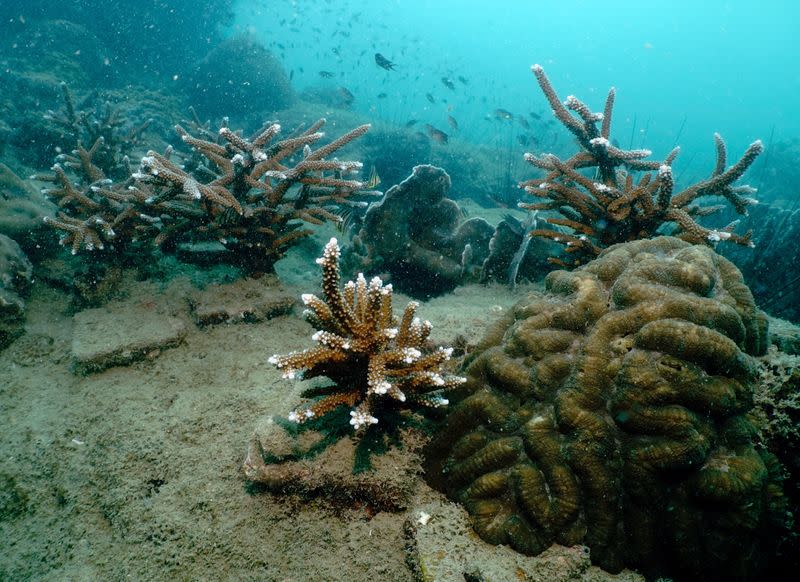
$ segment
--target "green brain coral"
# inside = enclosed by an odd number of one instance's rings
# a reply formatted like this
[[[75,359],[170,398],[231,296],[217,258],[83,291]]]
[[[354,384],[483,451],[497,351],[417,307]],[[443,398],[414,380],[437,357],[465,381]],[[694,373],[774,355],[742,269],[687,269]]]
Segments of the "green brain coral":
[[[594,562],[612,572],[627,566],[638,567],[651,575],[747,576],[758,563],[759,551],[782,503],[777,464],[753,448],[753,427],[746,415],[753,405],[754,357],[766,351],[767,324],[734,265],[710,249],[666,237],[611,246],[594,261],[574,271],[555,271],[546,278],[547,294],[524,298],[485,340],[467,368],[466,396],[448,415],[427,454],[427,473],[432,484],[465,505],[480,536],[490,543],[510,545],[522,553],[537,554],[553,543],[589,545]]]

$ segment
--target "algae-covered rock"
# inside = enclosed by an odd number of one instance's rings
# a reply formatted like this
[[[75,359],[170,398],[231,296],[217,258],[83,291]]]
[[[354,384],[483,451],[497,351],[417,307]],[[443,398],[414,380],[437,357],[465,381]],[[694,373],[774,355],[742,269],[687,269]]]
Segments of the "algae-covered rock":
[[[555,271],[546,278],[547,295],[524,298],[470,359],[465,399],[453,407],[427,453],[427,473],[431,483],[465,505],[478,534],[489,543],[508,544],[524,554],[537,555],[555,542],[566,545],[584,544],[590,548],[593,562],[612,572],[634,566],[653,576],[682,574],[715,578],[749,576],[761,566],[785,513],[777,465],[753,447],[754,427],[746,416],[753,406],[753,388],[757,372],[755,358],[767,349],[767,323],[734,265],[710,249],[666,237],[611,246],[594,261],[574,271]]]
[[[23,333],[25,320],[25,303],[24,298],[28,293],[32,279],[33,269],[32,265],[18,244],[7,236],[0,234],[0,349],[5,347]]]

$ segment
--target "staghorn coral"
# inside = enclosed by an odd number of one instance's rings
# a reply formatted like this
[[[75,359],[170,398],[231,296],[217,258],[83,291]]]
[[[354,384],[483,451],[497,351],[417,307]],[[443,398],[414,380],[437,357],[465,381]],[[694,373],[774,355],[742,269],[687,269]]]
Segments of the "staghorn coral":
[[[649,576],[680,574],[703,577],[750,576],[769,551],[767,531],[785,517],[777,464],[753,447],[754,426],[745,417],[753,405],[754,357],[766,350],[767,324],[735,266],[709,248],[667,236],[612,246],[590,263],[571,272],[557,271],[546,276],[547,295],[524,298],[484,341],[469,363],[463,401],[452,407],[427,453],[427,473],[432,484],[465,505],[481,538],[494,544],[505,543],[526,554],[537,554],[555,542],[567,545],[582,543],[590,547],[593,562],[613,572],[627,566],[642,568]]]
[[[312,337],[319,345],[314,348],[286,355],[274,355],[268,361],[282,370],[284,378],[313,378],[323,376],[329,378],[334,384],[322,391],[323,397],[292,412],[288,419],[298,422],[321,417],[344,405],[351,407],[350,424],[357,430],[378,422],[377,413],[381,407],[418,405],[436,407],[449,403],[441,394],[463,382],[464,378],[444,373],[442,366],[450,357],[452,349],[440,347],[432,351],[426,346],[432,324],[414,317],[419,303],[409,302],[397,327],[392,311],[392,285],[384,285],[378,276],[368,282],[361,273],[355,282],[349,281],[341,291],[339,266],[340,250],[334,237],[325,247],[322,257],[316,260],[322,266],[322,287],[324,300],[310,294],[302,295],[303,302],[310,308],[304,313],[307,319],[317,330]]]
[[[367,131],[368,125],[357,127],[335,140],[314,150],[310,147],[325,135],[320,131],[326,120],[321,119],[305,130],[282,140],[274,141],[282,129],[279,124],[269,124],[249,140],[224,125],[219,131],[219,142],[195,137],[178,125],[176,130],[183,140],[203,161],[192,160],[191,169],[173,160],[174,152],[170,147],[163,155],[151,150],[142,159],[139,169],[123,182],[109,180],[93,162],[93,150],[78,150],[74,161],[66,161],[70,169],[82,171],[82,179],[74,184],[65,168],[58,164],[53,167],[54,175],[38,177],[53,182],[56,186],[45,191],[65,211],[47,222],[65,233],[61,240],[75,254],[81,249],[102,250],[109,246],[118,252],[133,247],[131,254],[137,257],[136,244],[143,241],[171,251],[181,241],[219,240],[229,252],[231,259],[252,274],[271,272],[275,263],[292,244],[311,233],[303,224],[320,224],[329,219],[338,220],[334,212],[337,206],[349,204],[348,196],[364,187],[362,182],[346,176],[361,169],[361,163],[327,158],[332,154]]]
[[[549,153],[539,157],[529,153],[524,158],[535,167],[547,171],[546,176],[521,183],[526,192],[545,201],[531,204],[521,203],[520,207],[533,210],[554,210],[563,216],[545,219],[551,224],[568,229],[572,233],[538,229],[532,232],[534,236],[546,237],[564,245],[571,259],[552,258],[553,262],[565,266],[576,266],[590,260],[612,244],[655,236],[664,224],[674,224],[674,236],[695,244],[709,244],[725,240],[752,247],[750,231],[741,236],[733,232],[734,222],[720,230],[701,226],[696,219],[719,211],[723,206],[701,206],[696,203],[701,197],[722,196],[743,216],[755,201],[748,196],[756,191],[748,186],[734,186],[764,149],[760,139],[751,144],[739,160],[726,170],[727,150],[721,135],[715,134],[717,161],[711,176],[676,193],[672,165],[680,149],[676,147],[661,161],[647,160],[652,152],[646,149],[622,150],[611,143],[611,123],[616,90],[610,88],[603,113],[595,113],[573,95],[562,103],[540,65],[533,65],[532,70],[557,119],[576,137],[581,150],[565,161]],[[636,172],[643,174],[634,182]],[[589,169],[591,177],[581,171]]]

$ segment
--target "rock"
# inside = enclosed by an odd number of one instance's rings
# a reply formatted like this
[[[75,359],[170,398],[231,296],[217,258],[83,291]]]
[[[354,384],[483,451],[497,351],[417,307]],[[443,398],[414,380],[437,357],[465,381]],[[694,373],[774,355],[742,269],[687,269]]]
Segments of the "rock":
[[[277,285],[277,277],[265,277],[257,279],[241,279],[229,284],[220,284],[210,285],[190,298],[190,304],[195,322],[201,326],[223,323],[231,323],[243,321],[252,323],[287,314],[291,311],[295,302],[294,298]]]
[[[792,355],[800,355],[800,326],[785,320],[773,317],[769,317],[770,342],[776,346],[779,351]]]
[[[25,303],[23,298],[27,295],[31,283],[33,271],[32,265],[18,244],[7,236],[0,234],[0,349],[4,348],[23,333],[25,320]]]
[[[461,582],[468,580],[500,582],[504,581],[553,582],[577,580],[643,582],[645,577],[628,570],[613,575],[591,565],[589,548],[579,545],[568,547],[555,544],[536,557],[527,557],[515,552],[506,546],[495,546],[485,543],[473,534],[467,512],[455,504],[437,501],[413,508],[405,525],[407,560],[417,579],[424,582]]]
[[[89,309],[78,313],[73,317],[74,325],[72,345],[71,351],[76,372],[84,374],[100,371],[112,366],[126,365],[136,361],[157,356],[161,350],[177,346],[183,341],[187,332],[187,325],[182,319],[168,316],[149,309],[145,306],[127,303],[117,303],[94,309]]]
[[[418,453],[424,440],[414,429],[402,433],[402,446],[391,445],[379,454],[369,454],[367,442],[348,437],[330,439],[324,432],[289,423],[267,418],[259,424],[251,438],[243,466],[245,476],[252,483],[260,485],[270,491],[296,495],[306,499],[321,499],[332,505],[343,507],[366,505],[376,511],[399,511],[406,507],[418,483],[421,461]],[[365,454],[369,456],[369,468],[359,468],[359,460]]]

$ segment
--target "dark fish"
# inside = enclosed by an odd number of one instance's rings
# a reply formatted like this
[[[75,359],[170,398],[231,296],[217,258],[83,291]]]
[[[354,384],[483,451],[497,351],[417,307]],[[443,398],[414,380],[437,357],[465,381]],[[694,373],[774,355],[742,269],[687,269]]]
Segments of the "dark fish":
[[[345,87],[342,86],[337,89],[337,93],[343,103],[348,106],[352,104],[355,100],[355,96]]]
[[[457,78],[462,84],[467,85],[469,84],[468,80],[463,76],[459,75]]]
[[[380,92],[377,96],[378,99],[384,99],[387,97],[387,93],[383,92],[381,94]]]
[[[512,113],[504,109],[499,108],[494,111],[494,118],[502,120],[511,120],[515,117]]]
[[[334,46],[331,50],[331,52],[337,56],[340,56],[340,52],[339,48],[335,47]]]
[[[541,115],[537,113],[533,112],[530,112],[529,114],[532,118],[536,120],[540,120],[541,119]]]
[[[425,125],[429,137],[434,141],[441,144],[447,144],[449,137],[446,133],[436,128],[429,124]]]
[[[294,70],[293,68],[290,72],[289,77],[290,82],[293,78],[294,74]]]
[[[520,134],[517,136],[517,140],[521,146],[528,146],[529,144],[529,140],[527,135],[523,134]]]
[[[405,127],[408,128],[412,127],[419,121],[416,119],[410,119],[405,123]]]
[[[526,118],[522,115],[517,115],[517,120],[522,127],[526,129],[530,129],[530,125]]]
[[[443,84],[449,89],[454,91],[455,90],[455,86],[452,80],[447,77],[442,77],[441,80],[442,84]]]
[[[318,73],[320,77],[328,79],[332,78],[336,75],[332,72],[323,70]]]
[[[434,103],[436,102],[434,97],[432,94],[428,93],[426,93],[426,97],[429,102],[433,104]]]
[[[374,57],[377,65],[387,70],[394,70],[395,64],[379,53],[375,53]]]
[[[458,131],[459,127],[457,120],[452,116],[448,115],[447,121],[451,128],[457,131]]]

